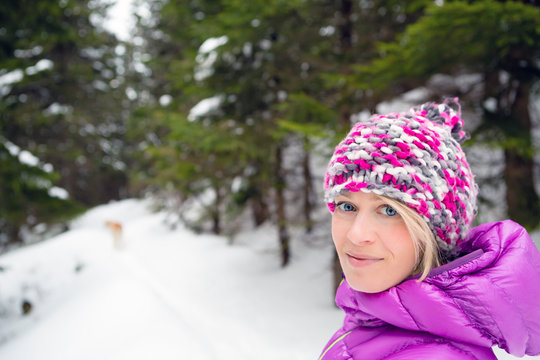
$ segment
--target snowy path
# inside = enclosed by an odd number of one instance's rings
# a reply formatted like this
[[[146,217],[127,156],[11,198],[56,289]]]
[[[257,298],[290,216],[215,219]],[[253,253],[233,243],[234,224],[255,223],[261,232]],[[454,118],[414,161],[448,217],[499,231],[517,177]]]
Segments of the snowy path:
[[[182,229],[170,231],[163,224],[163,216],[142,211],[140,203],[131,201],[110,205],[85,216],[73,230],[47,242],[5,255],[0,260],[0,264],[18,274],[11,287],[0,276],[0,301],[10,292],[16,300],[28,297],[23,289],[18,296],[16,283],[25,283],[36,289],[35,309],[29,317],[0,318],[0,360],[51,359],[203,359],[314,359],[333,330],[339,326],[342,314],[331,305],[329,272],[324,267],[311,265],[328,263],[325,252],[304,249],[304,261],[295,261],[289,269],[280,269],[276,255],[272,249],[275,244],[273,234],[247,234],[258,238],[256,247],[239,245],[231,246],[222,238],[205,235],[195,235]],[[113,218],[124,223],[127,248],[119,252],[112,249],[110,235],[103,226],[104,220]],[[81,264],[84,269],[76,274],[72,270]]]
[[[266,251],[254,253],[253,249],[241,246],[228,246],[222,238],[207,236],[203,241],[199,236],[184,234],[181,244],[168,234],[159,234],[149,247],[147,242],[134,243],[131,249],[143,268],[147,269],[154,277],[153,283],[167,301],[181,313],[183,319],[199,329],[201,336],[210,340],[217,353],[214,359],[310,359],[316,357],[320,348],[313,348],[313,338],[319,337],[323,344],[331,330],[323,327],[320,318],[334,319],[337,326],[341,320],[341,314],[332,306],[328,295],[330,282],[329,273],[323,268],[317,268],[297,262],[292,269],[280,269],[274,253]],[[327,259],[314,251],[310,256],[314,263],[325,263]],[[327,282],[329,286],[320,286],[322,281]],[[282,314],[296,314],[291,316]],[[301,281],[304,285],[298,286]]]
[[[48,241],[0,256],[0,266],[8,270],[0,273],[0,360],[105,360],[182,359],[207,360],[301,360],[316,359],[321,348],[342,321],[342,313],[332,305],[329,249],[293,244],[294,259],[290,267],[281,270],[276,252],[275,235],[270,228],[244,234],[231,247],[224,238],[206,235],[196,235],[183,229],[171,231],[163,224],[164,214],[149,214],[143,202],[131,200],[96,208],[75,223],[72,230]],[[110,235],[102,224],[111,219],[123,222],[127,247],[122,251],[114,251]],[[35,305],[31,315],[24,317],[16,315],[21,299],[30,299]],[[498,359],[515,359],[500,350]]]
[[[84,272],[76,283],[71,285],[69,295],[63,299],[58,299],[58,304],[47,304],[45,309],[39,312],[34,325],[20,335],[0,347],[0,359],[7,359],[103,359],[182,359],[187,354],[197,359],[216,359],[209,343],[197,333],[197,329],[185,322],[150,279],[144,276],[140,269],[132,268],[133,261],[128,254],[113,256],[95,267]]]

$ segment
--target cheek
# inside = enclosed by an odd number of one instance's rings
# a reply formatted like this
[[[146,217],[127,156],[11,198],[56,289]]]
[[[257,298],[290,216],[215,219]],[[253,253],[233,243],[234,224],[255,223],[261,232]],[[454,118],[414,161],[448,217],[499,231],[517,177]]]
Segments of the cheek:
[[[402,254],[408,250],[409,246],[412,242],[408,231],[405,224],[403,222],[393,221],[379,224],[377,230],[381,245],[394,257],[401,257]]]
[[[332,218],[331,228],[332,238],[336,248],[340,248],[341,244],[343,244],[344,241],[346,237],[347,230],[344,222],[339,219],[338,217],[334,216]]]
[[[395,229],[389,238],[395,239],[399,239],[399,241],[395,241],[390,244],[391,249],[390,250],[399,261],[400,266],[403,267],[403,271],[413,270],[415,266],[415,253],[414,244],[412,239],[406,227]]]

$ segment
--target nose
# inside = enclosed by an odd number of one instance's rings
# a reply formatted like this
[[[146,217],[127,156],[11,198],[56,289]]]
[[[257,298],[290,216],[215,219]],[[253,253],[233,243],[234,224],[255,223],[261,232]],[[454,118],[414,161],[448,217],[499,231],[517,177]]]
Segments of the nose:
[[[370,215],[366,213],[359,212],[356,216],[347,234],[347,239],[356,245],[364,245],[372,243],[376,240],[377,236],[376,226],[374,222],[370,219]]]

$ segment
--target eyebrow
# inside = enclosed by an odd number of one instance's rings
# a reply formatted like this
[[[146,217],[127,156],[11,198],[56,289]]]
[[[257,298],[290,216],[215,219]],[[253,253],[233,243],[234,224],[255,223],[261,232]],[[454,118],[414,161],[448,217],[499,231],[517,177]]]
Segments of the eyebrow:
[[[338,194],[336,197],[336,199],[340,197],[345,197],[351,200],[352,200],[352,196],[351,196],[347,193],[341,193],[343,194]]]
[[[386,203],[382,197],[378,196],[374,193],[373,192],[363,193],[369,196],[370,196],[370,200],[375,201],[379,201],[383,203]],[[337,195],[336,199],[341,196],[345,197],[350,200],[354,200],[352,194],[351,196],[351,192],[344,192],[346,193],[341,193]]]

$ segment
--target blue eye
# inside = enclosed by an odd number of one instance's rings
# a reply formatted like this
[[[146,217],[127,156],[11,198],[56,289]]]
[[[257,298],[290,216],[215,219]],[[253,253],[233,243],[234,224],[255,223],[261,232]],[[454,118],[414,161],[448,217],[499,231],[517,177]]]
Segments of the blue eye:
[[[396,210],[389,206],[385,206],[384,209],[385,215],[390,216],[394,216],[398,214]]]
[[[337,206],[340,210],[347,212],[350,212],[355,210],[355,208],[352,204],[345,202],[340,202],[342,203],[338,203]]]

